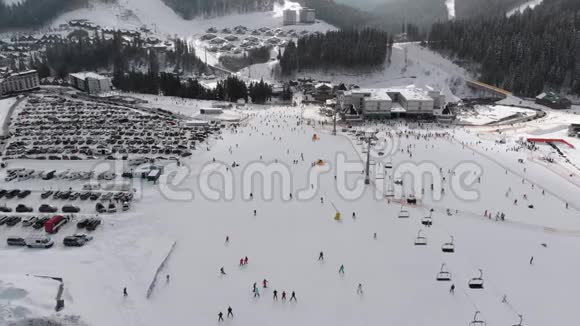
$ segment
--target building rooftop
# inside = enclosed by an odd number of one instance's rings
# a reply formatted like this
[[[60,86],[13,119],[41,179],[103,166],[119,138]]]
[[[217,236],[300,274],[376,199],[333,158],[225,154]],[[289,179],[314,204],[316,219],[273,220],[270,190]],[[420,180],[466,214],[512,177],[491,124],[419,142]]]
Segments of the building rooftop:
[[[83,79],[83,80],[87,78],[100,79],[109,79],[106,77],[93,72],[80,72],[78,73],[72,73],[69,75],[79,79]]]
[[[392,98],[388,95],[387,91],[388,89],[381,88],[373,89],[367,88],[369,89],[354,89],[350,91],[344,93],[348,95],[349,93],[354,94],[363,95],[365,98],[365,100],[384,101],[392,101]]]
[[[414,88],[404,88],[400,89],[389,89],[386,91],[391,92],[396,92],[401,94],[404,98],[408,100],[425,101],[432,101],[433,99],[424,91],[420,89]]]

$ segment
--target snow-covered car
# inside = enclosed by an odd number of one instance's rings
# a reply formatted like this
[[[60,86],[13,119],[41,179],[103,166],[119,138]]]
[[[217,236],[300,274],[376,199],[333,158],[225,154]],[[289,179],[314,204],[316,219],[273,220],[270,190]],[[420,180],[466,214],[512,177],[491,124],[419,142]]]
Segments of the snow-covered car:
[[[37,221],[37,217],[36,216],[33,216],[26,218],[22,221],[22,225],[23,227],[27,227],[31,226]]]
[[[63,240],[63,244],[66,246],[71,246],[80,247],[85,245],[85,244],[93,239],[93,238],[94,237],[83,234],[76,234],[74,235],[65,237]]]

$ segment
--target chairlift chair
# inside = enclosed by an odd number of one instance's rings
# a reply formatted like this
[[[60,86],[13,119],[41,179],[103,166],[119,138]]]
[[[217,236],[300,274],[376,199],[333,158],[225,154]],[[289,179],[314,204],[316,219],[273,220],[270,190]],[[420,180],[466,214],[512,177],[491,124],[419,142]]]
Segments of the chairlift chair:
[[[410,215],[409,211],[403,209],[403,207],[401,207],[401,209],[398,215],[398,218],[409,218],[410,216]]]
[[[393,168],[392,159],[389,158],[385,164],[385,169],[391,169]]]
[[[394,197],[394,187],[392,183],[393,182],[389,182],[387,189],[385,193],[385,197],[391,198]]]
[[[407,203],[410,204],[414,205],[417,204],[417,200],[415,196],[412,193],[407,199]]]
[[[437,272],[436,279],[438,281],[451,281],[451,273],[445,270],[445,264],[444,262],[441,266],[440,272],[438,274]]]
[[[442,248],[442,252],[449,253],[454,253],[454,248],[455,250],[454,243],[454,239],[452,235],[451,237],[451,241],[443,244],[441,250]]]
[[[469,280],[468,285],[470,289],[483,289],[484,287],[484,281],[482,277],[483,273],[481,269],[479,269],[480,275],[479,277],[476,277]]]
[[[480,319],[478,319],[478,315],[481,313],[478,311],[476,311],[476,312],[473,319],[470,323],[469,326],[485,326],[486,324],[486,322]]]
[[[425,226],[432,226],[432,216],[431,218],[432,213],[429,214],[431,215],[423,217],[421,221],[421,223]]]
[[[424,236],[422,236],[422,230],[419,230],[416,238],[414,244],[417,246],[423,246],[427,245],[427,238]]]

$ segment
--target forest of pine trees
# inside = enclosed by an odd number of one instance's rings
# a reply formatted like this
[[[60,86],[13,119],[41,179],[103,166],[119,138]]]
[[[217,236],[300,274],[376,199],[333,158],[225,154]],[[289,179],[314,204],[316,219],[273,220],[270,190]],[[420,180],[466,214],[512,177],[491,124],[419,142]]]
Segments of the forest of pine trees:
[[[434,24],[429,39],[431,48],[461,59],[466,59],[480,64],[481,80],[496,86],[510,90],[519,95],[534,96],[545,90],[566,90],[571,88],[580,95],[580,75],[572,73],[580,63],[579,35],[580,27],[580,0],[545,0],[543,4],[520,15],[515,15],[509,18],[502,16],[452,21]]]
[[[268,84],[262,81],[248,85],[243,81],[234,76],[231,76],[224,80],[219,80],[215,89],[209,89],[200,84],[197,80],[191,78],[184,81],[174,74],[166,73],[157,73],[130,72],[122,75],[115,76],[113,83],[116,88],[127,92],[171,96],[195,99],[236,102],[241,99],[247,101],[250,96],[254,103],[262,104],[272,98],[272,87]]]
[[[52,44],[47,47],[45,64],[53,71],[56,77],[63,78],[72,72],[84,71],[109,70],[114,69],[115,73],[122,74],[135,69],[145,70],[155,73],[162,71],[169,67],[174,73],[208,72],[206,65],[196,57],[194,50],[183,41],[179,39],[174,40],[175,46],[175,51],[167,51],[163,68],[156,53],[143,47],[141,39],[135,37],[132,43],[123,44],[121,34],[115,34],[113,38],[108,40],[98,36],[92,41],[82,37],[78,42],[73,42],[68,39],[61,43]]]
[[[280,0],[163,0],[164,3],[171,8],[178,14],[185,19],[190,20],[196,17],[212,17],[221,16],[233,13],[244,13],[256,11],[272,11],[275,2],[280,2]]]
[[[336,68],[349,68],[372,67],[381,65],[386,61],[389,46],[392,42],[388,34],[374,29],[365,29],[361,30],[333,31],[322,34],[315,34],[305,37],[299,39],[297,43],[289,42],[280,60],[281,69],[284,74],[289,74],[301,69]]]

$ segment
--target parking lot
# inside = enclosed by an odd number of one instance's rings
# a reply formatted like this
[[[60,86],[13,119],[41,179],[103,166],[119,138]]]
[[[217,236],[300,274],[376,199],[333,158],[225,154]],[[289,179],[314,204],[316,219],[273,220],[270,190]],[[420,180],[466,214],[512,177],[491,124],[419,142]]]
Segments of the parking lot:
[[[3,157],[3,161],[15,159],[58,160],[126,160],[137,157],[144,157],[157,160],[178,160],[191,156],[198,144],[203,142],[211,135],[220,132],[220,126],[214,125],[199,127],[188,127],[176,120],[164,114],[100,102],[91,102],[55,95],[30,97],[15,110],[10,126],[10,137],[7,141]]]
[[[102,101],[96,102],[50,92],[41,92],[24,99],[14,111],[10,121],[9,137],[5,139],[0,172],[0,246],[26,250],[64,246],[80,247],[98,239],[103,226],[137,210],[137,192],[144,184],[155,185],[167,164],[181,165],[182,161],[192,156],[197,147],[206,143],[210,137],[219,137],[223,126],[213,123],[208,125],[191,127],[171,115],[159,110],[145,109]]]

